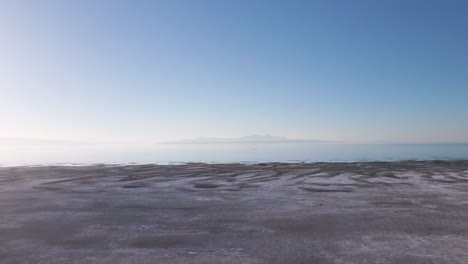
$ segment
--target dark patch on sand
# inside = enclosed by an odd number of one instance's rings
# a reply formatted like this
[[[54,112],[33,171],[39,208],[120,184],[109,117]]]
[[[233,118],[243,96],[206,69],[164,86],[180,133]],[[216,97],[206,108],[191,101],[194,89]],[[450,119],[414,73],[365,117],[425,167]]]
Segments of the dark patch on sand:
[[[312,188],[303,187],[300,189],[310,192],[350,192],[353,190],[349,189],[328,189]]]
[[[195,188],[206,189],[217,188],[221,186],[223,186],[218,184],[204,183],[197,183],[195,184],[194,185]]]
[[[150,185],[146,183],[133,183],[131,184],[127,184],[122,186],[122,188],[140,188],[147,187]]]

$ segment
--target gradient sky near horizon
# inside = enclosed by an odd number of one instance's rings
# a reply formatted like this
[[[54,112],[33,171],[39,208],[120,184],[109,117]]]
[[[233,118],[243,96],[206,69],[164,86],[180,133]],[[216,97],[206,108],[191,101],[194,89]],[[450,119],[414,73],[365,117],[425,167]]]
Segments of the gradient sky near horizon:
[[[0,137],[10,137],[123,142],[168,140],[203,137],[236,137],[254,134],[268,134],[287,137],[354,142],[468,142],[468,1],[390,0],[259,1],[255,0],[221,1],[196,0],[118,1],[0,0]]]

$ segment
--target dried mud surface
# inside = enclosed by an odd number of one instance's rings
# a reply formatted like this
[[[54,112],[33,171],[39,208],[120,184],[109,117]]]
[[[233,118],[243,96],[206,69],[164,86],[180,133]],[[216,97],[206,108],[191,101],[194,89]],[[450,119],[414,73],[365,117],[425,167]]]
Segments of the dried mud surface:
[[[468,263],[468,161],[403,161],[398,162],[330,163],[265,163],[248,165],[236,164],[124,165],[17,167],[0,167],[0,263],[266,263],[464,263]]]

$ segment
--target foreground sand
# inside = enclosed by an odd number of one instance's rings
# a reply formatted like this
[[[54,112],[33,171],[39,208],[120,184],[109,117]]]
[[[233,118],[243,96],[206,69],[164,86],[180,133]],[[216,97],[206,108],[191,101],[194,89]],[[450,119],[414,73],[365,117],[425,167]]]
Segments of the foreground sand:
[[[301,164],[271,163],[251,165],[231,164],[145,165],[120,166],[48,167],[20,167],[0,168],[0,263],[248,263],[468,263],[468,161],[446,162],[421,162],[409,161],[390,163],[315,163]]]

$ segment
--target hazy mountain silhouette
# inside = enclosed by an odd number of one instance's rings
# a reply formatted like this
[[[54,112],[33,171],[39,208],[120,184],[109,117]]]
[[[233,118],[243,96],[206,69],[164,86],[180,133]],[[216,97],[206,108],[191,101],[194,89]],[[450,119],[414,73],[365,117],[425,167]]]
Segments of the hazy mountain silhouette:
[[[52,139],[48,139],[26,138],[16,138],[4,137],[0,137],[0,146],[23,146],[50,145],[85,145],[90,144],[90,143],[78,141],[64,140]]]
[[[332,143],[328,141],[305,139],[292,139],[285,137],[274,136],[268,135],[251,135],[237,138],[225,138],[207,137],[203,137],[195,139],[186,139],[174,141],[168,141],[159,143],[162,144],[206,144],[229,143],[234,143],[238,144],[247,143]]]

